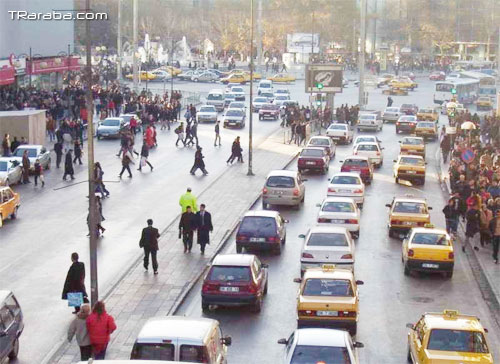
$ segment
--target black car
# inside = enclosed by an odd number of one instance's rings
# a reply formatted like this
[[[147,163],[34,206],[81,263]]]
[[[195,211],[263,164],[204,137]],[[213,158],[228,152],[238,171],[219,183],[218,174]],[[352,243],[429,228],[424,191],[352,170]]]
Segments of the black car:
[[[17,358],[19,347],[19,338],[24,328],[23,315],[19,304],[12,292],[3,290],[5,291],[0,291],[0,363],[6,358],[13,359]]]
[[[243,248],[248,249],[270,250],[278,254],[281,253],[282,246],[286,240],[286,231],[285,224],[286,222],[277,211],[248,211],[245,215],[239,225],[236,237],[236,249],[237,253],[241,253]]]
[[[400,117],[396,123],[396,134],[401,133],[399,132],[408,133],[414,133],[417,124],[417,120],[415,116],[411,115],[404,115]]]
[[[402,104],[401,108],[400,106],[400,111],[402,114],[411,115],[416,115],[418,111],[418,106],[415,104]]]

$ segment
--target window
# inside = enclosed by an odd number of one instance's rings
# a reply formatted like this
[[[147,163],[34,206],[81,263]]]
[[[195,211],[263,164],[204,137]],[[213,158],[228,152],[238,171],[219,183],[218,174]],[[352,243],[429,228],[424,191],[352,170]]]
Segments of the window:
[[[333,246],[338,247],[342,246],[344,247],[348,246],[347,238],[346,238],[345,234],[335,233],[312,233],[309,237],[307,244],[307,246],[323,246],[321,247],[329,246]]]
[[[419,166],[424,166],[425,164],[425,163],[422,159],[418,158],[405,157],[401,157],[400,162],[400,164],[410,165]]]
[[[344,184],[357,185],[361,184],[359,178],[351,176],[336,176],[332,178],[331,183],[332,184]]]
[[[15,296],[10,296],[5,300],[5,304],[12,313],[16,316],[18,315],[20,311],[20,307],[17,301],[14,297]]]
[[[327,279],[311,278],[306,281],[302,294],[306,296],[325,296],[346,297],[350,297],[354,296],[350,280],[336,279]]]
[[[321,211],[326,212],[350,213],[355,211],[354,206],[354,205],[348,202],[327,202],[323,204]]]
[[[300,156],[305,157],[321,157],[324,155],[324,151],[319,149],[303,149]]]
[[[415,145],[420,145],[424,144],[423,140],[414,138],[404,138],[402,144]]]
[[[266,103],[267,101],[267,97],[258,97],[254,99],[254,103]]]
[[[417,126],[417,127],[422,128],[434,128],[435,126],[436,125],[432,122],[419,122]]]
[[[250,272],[249,267],[233,266],[213,266],[207,278],[211,281],[234,282],[248,282],[250,279]]]
[[[330,144],[328,139],[318,138],[312,138],[309,143],[310,145],[329,146]]]
[[[244,116],[244,113],[239,109],[230,109],[226,111],[226,116],[233,116],[240,117]]]
[[[336,130],[346,130],[347,128],[347,126],[343,124],[333,124],[329,126],[329,129]]]
[[[25,150],[29,151],[28,152],[28,157],[31,158],[36,158],[37,154],[37,150],[33,148],[24,148],[20,147],[22,148],[17,148],[14,154],[14,156],[18,157],[22,157]]]
[[[350,356],[346,347],[320,346],[298,345],[295,348],[290,364],[307,364],[314,363],[337,364],[351,364]]]
[[[8,306],[3,306],[0,310],[0,320],[3,324],[4,329],[7,330],[12,325],[14,321],[14,317],[13,315],[7,307]]]
[[[293,177],[281,176],[270,176],[267,180],[266,184],[268,187],[275,188],[294,188],[295,186],[295,181]],[[318,151],[322,153],[321,149]]]
[[[102,123],[103,126],[120,126],[120,121],[115,119],[111,119],[109,120],[104,120]]]
[[[376,145],[368,144],[359,144],[357,148],[358,151],[378,151],[378,147]]]
[[[368,161],[360,159],[346,159],[344,163],[345,166],[355,166],[364,167],[368,167]]]
[[[213,107],[201,107],[199,111],[200,112],[216,112],[215,108]]]
[[[8,169],[8,162],[4,161],[0,161],[0,171],[2,172],[6,172]]]
[[[393,210],[394,212],[405,213],[410,213],[421,214],[426,213],[426,209],[424,204],[422,203],[410,202],[396,202],[396,203]]]
[[[481,332],[475,331],[454,330],[448,329],[433,329],[430,335],[427,349],[431,350],[465,352],[476,353],[489,353],[488,348],[484,336]]]
[[[164,360],[166,361],[175,360],[175,348],[173,344],[165,343],[159,344],[155,344],[135,343],[131,356],[131,359],[154,360]]]
[[[445,246],[449,245],[448,240],[445,234],[440,234],[420,233],[415,233],[411,242],[414,244],[433,245]]]
[[[436,91],[439,92],[451,92],[452,87],[453,89],[453,84],[449,83],[437,83],[436,86]]]
[[[180,361],[187,362],[204,363],[208,363],[208,353],[205,347],[201,346],[191,345],[181,345],[180,350]]]
[[[295,332],[292,332],[292,333],[288,339],[288,343],[286,347],[286,350],[287,354],[288,354],[293,345],[294,337]]]
[[[274,236],[277,231],[276,220],[272,217],[248,216],[243,219],[239,229],[238,234],[246,234],[244,233],[255,235]]]

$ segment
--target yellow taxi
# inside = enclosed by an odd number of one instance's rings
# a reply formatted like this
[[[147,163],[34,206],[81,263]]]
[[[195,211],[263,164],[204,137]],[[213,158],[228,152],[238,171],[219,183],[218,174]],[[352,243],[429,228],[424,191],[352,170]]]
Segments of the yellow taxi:
[[[220,79],[220,80],[223,84],[234,83],[243,84],[249,81],[249,77],[244,73],[232,73],[228,76]]]
[[[178,68],[171,66],[168,66],[164,67],[165,70],[175,77],[176,76],[182,73],[182,70],[179,68]]]
[[[452,240],[448,233],[443,229],[434,228],[430,223],[423,228],[413,228],[406,239],[404,239],[402,246],[402,261],[404,265],[404,275],[410,275],[412,271],[431,272],[437,272],[442,273],[448,278],[453,277],[454,257],[454,252]]]
[[[427,121],[425,120],[437,122],[439,119],[439,114],[434,108],[430,107],[425,107],[419,109],[416,115],[418,120]]]
[[[331,264],[326,264],[321,267],[306,268],[303,278],[298,278],[293,281],[300,283],[297,301],[298,327],[335,327],[348,329],[351,335],[355,335],[357,330],[357,324],[359,317],[359,298],[358,285],[362,285],[364,282],[355,280],[353,271],[349,269],[339,268]]]
[[[414,155],[399,155],[397,160],[394,160],[393,174],[395,179],[395,183],[399,183],[401,180],[417,182],[423,185],[425,184],[425,180],[426,164],[422,156]]]
[[[279,83],[285,83],[294,82],[296,79],[297,78],[293,76],[288,74],[282,73],[278,73],[271,77],[268,77],[267,79],[274,82]]]
[[[446,364],[450,363],[463,364],[493,364],[494,360],[487,343],[485,335],[486,330],[484,329],[477,316],[461,314],[455,310],[445,310],[441,313],[424,313],[416,324],[406,324],[410,330],[408,334],[408,349],[407,358],[408,362],[416,364],[436,364],[441,363]]]
[[[3,225],[3,221],[10,217],[11,219],[15,219],[17,216],[17,212],[20,205],[20,194],[16,193],[9,187],[0,187],[0,227],[4,226]]]
[[[420,137],[433,139],[437,139],[438,135],[438,129],[437,124],[433,121],[418,121],[416,126],[415,129],[415,134]]]
[[[418,87],[418,84],[407,77],[398,77],[388,82],[388,85],[393,88],[402,89],[409,89],[413,90],[414,88]]]
[[[156,77],[153,73],[145,71],[141,71],[140,74],[140,80],[143,81],[150,80],[154,80]],[[125,77],[128,79],[133,80],[133,74],[127,74]]]
[[[262,79],[262,75],[259,73],[254,71],[253,74],[253,79],[256,80],[260,80]],[[249,82],[250,78],[250,71],[243,71],[244,75],[245,73],[248,79]]]
[[[430,223],[430,217],[429,210],[432,210],[432,207],[428,206],[426,199],[422,198],[417,198],[410,195],[399,197],[394,197],[391,203],[385,205],[390,209],[389,214],[388,231],[390,237],[395,236],[404,236],[414,227],[424,227],[425,225]]]
[[[425,160],[425,154],[426,148],[424,139],[421,137],[404,137],[400,142],[399,140],[400,146],[400,155],[421,155]]]
[[[488,97],[479,97],[476,101],[476,106],[478,110],[488,110],[492,109],[493,105],[492,100]]]

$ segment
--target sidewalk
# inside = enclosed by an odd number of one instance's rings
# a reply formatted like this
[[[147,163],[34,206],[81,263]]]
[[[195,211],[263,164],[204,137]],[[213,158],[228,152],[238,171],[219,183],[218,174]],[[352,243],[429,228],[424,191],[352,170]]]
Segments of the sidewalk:
[[[494,264],[492,256],[492,245],[490,244],[476,252],[470,245],[467,250],[467,255],[475,276],[480,286],[485,285],[486,291],[492,291],[493,295],[486,294],[482,286],[481,289],[485,300],[495,314],[494,316],[499,326],[500,326],[500,264]],[[440,155],[436,158],[439,160],[439,166],[438,168],[439,178],[445,188],[447,193],[451,195],[451,189],[448,170],[449,168],[449,163],[444,164]],[[461,239],[464,239],[465,233],[465,223],[460,219],[459,228],[459,234]]]
[[[107,351],[107,359],[128,359],[135,339],[142,326],[149,318],[173,313],[196,281],[203,273],[207,265],[220,249],[236,227],[242,214],[246,212],[259,197],[265,178],[270,170],[283,168],[294,159],[300,148],[294,145],[283,144],[283,131],[280,129],[260,145],[254,148],[253,169],[254,177],[247,176],[248,160],[243,164],[234,164],[198,196],[198,204],[205,203],[208,211],[212,213],[214,228],[211,238],[211,244],[207,247],[205,256],[200,255],[196,237],[192,253],[184,255],[182,242],[178,238],[178,218],[163,231],[159,242],[160,248],[158,253],[159,273],[156,277],[151,272],[145,273],[142,264],[142,254],[127,274],[111,291],[104,299],[108,311],[115,319],[118,328],[113,335]],[[78,362],[80,358],[78,346],[75,342],[68,344],[62,337],[56,352],[44,363],[53,363],[66,364]],[[179,199],[179,195],[171,198]],[[140,251],[138,246],[138,256]]]

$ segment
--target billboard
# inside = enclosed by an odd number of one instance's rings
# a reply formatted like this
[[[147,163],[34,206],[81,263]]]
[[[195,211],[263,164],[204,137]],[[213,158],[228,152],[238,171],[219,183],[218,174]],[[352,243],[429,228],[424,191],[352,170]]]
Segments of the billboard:
[[[291,34],[287,34],[287,53],[311,53],[311,49],[314,53],[319,53],[320,50],[319,45],[320,38],[318,33],[295,33]]]
[[[305,92],[310,93],[341,93],[343,84],[343,66],[336,64],[309,64],[306,68],[306,73]],[[322,88],[318,88],[318,84],[322,84]]]

